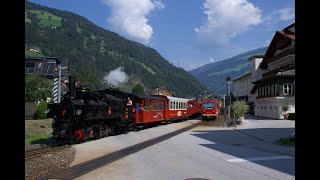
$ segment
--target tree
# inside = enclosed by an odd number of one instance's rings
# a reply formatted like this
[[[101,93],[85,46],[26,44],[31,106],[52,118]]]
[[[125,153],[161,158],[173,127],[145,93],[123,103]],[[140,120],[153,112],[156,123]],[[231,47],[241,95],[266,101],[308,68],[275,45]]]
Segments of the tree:
[[[53,84],[50,80],[43,77],[39,74],[32,74],[30,75],[26,75],[25,80],[25,101],[28,102],[46,101],[47,97],[51,97],[52,92]]]
[[[288,119],[288,110],[289,112],[291,108],[289,104],[289,102],[287,99],[282,103],[281,108],[281,110],[284,114],[283,113],[284,119]]]
[[[245,101],[234,101],[231,106],[232,113],[237,120],[241,119],[239,118],[242,117],[249,111],[249,105],[247,105]]]
[[[140,83],[136,85],[135,85],[132,90],[132,93],[140,95],[144,95],[145,93],[144,88]]]

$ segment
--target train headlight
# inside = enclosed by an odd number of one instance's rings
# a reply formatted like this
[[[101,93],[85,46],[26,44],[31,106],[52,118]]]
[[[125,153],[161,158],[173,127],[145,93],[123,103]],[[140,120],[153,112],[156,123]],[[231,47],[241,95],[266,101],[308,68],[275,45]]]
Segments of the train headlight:
[[[81,115],[82,111],[83,110],[77,110],[76,113],[77,115]]]

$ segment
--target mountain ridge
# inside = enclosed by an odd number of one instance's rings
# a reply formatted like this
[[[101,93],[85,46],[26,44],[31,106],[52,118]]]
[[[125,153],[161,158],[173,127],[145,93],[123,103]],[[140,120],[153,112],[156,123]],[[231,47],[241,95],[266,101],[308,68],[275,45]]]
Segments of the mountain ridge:
[[[226,77],[229,76],[233,79],[246,73],[250,71],[250,62],[247,60],[254,55],[264,55],[268,47],[259,47],[261,48],[254,49],[240,54],[217,62],[210,63],[189,71],[189,73],[195,77],[204,85],[210,90],[214,92],[215,94],[220,95],[226,94]],[[233,91],[233,86],[232,89]]]
[[[125,72],[129,77],[129,82],[124,86],[123,90],[129,91],[140,82],[149,92],[156,87],[163,86],[172,91],[178,96],[183,97],[195,97],[206,89],[197,79],[181,68],[176,67],[162,56],[159,52],[152,48],[136,42],[126,39],[114,32],[101,28],[90,21],[86,18],[71,12],[56,9],[40,5],[26,1],[25,12],[25,45],[31,44],[39,49],[40,53],[46,56],[53,56],[67,59],[69,63],[69,71],[70,75],[76,76],[84,82],[88,82],[93,90],[105,88],[104,76],[109,72],[117,68],[122,66]]]

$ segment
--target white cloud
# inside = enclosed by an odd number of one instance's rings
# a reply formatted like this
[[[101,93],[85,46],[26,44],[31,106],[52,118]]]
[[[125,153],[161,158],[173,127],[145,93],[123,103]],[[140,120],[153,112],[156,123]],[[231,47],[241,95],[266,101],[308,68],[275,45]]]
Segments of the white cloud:
[[[295,20],[295,10],[292,8],[285,8],[283,9],[277,10],[273,12],[264,19],[264,21],[268,24],[266,25],[275,24],[281,21],[290,21],[290,22]]]
[[[147,15],[149,15],[151,11],[158,9],[162,9],[165,7],[164,4],[159,1],[155,0],[100,0],[105,4],[111,8],[111,17],[108,18],[107,21],[110,26],[111,30],[116,32],[127,38],[144,44],[148,44],[153,33],[152,27],[148,24],[148,20]]]
[[[209,58],[210,63],[211,62],[215,62],[216,60],[211,57],[212,58]]]
[[[208,46],[221,47],[228,45],[230,39],[233,38],[239,34],[248,30],[252,26],[257,25],[262,22],[261,17],[261,10],[257,7],[256,7],[251,3],[246,0],[206,0],[203,5],[204,12],[207,16],[206,22],[201,26],[195,29],[200,45]]]

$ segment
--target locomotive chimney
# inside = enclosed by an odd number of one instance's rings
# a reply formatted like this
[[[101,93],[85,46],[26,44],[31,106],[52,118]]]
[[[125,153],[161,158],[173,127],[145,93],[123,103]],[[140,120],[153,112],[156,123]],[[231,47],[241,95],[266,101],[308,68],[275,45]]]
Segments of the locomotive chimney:
[[[76,93],[75,86],[76,77],[69,76],[69,95],[70,99],[74,99],[76,97]]]

